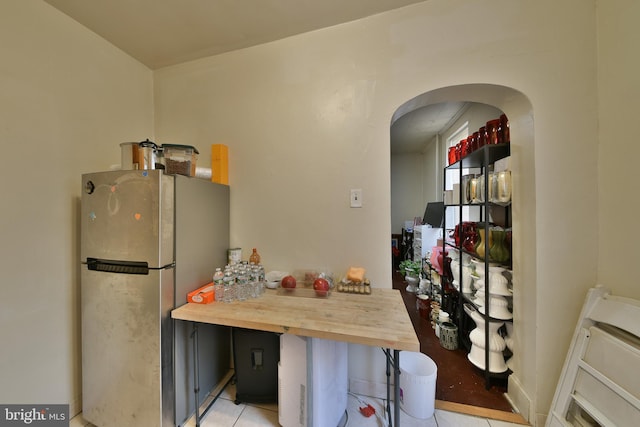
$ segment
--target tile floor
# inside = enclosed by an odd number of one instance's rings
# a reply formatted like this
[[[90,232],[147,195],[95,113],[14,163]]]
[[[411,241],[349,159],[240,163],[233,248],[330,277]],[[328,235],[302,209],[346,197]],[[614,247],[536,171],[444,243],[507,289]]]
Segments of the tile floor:
[[[229,384],[201,421],[201,427],[278,427],[278,409],[277,404],[234,404],[235,385]],[[401,427],[514,427],[523,425],[488,419],[435,409],[434,416],[425,420],[413,418],[401,411]],[[383,400],[361,396],[349,395],[347,412],[348,416],[346,427],[383,427],[387,426],[386,420],[378,418],[384,416]],[[373,405],[377,414],[367,418],[359,412],[359,407],[365,406],[362,402]],[[88,427],[92,425],[84,421],[81,414],[71,420],[70,427]],[[196,422],[192,418],[185,427],[194,427]]]

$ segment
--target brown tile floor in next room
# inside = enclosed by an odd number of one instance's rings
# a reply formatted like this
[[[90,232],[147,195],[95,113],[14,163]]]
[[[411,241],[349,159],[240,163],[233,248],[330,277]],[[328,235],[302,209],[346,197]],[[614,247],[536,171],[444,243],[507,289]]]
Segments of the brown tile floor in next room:
[[[421,352],[430,357],[436,364],[438,368],[436,384],[436,400],[458,403],[508,412],[512,412],[511,406],[504,396],[506,389],[506,381],[502,380],[498,381],[493,380],[488,391],[485,386],[484,373],[473,365],[467,358],[467,353],[464,349],[448,350],[442,347],[429,321],[419,315],[416,304],[416,294],[406,292],[406,284],[399,272],[394,272],[393,281],[393,287],[401,291],[404,301],[420,342]]]

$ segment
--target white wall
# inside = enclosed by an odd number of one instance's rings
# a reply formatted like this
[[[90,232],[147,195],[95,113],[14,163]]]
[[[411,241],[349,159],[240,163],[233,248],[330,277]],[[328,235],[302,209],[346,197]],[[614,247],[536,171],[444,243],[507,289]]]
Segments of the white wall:
[[[409,153],[411,154],[404,154],[392,155],[390,161],[390,181],[391,187],[390,191],[391,199],[391,221],[393,234],[401,234],[405,221],[411,221],[413,224],[414,217],[422,217],[426,206],[423,195],[426,184],[425,179],[425,164],[423,154]]]
[[[423,149],[422,153],[423,163],[423,173],[422,177],[423,183],[423,203],[424,207],[421,215],[424,215],[424,209],[428,202],[443,201],[443,174],[440,161],[442,156],[441,139],[440,135],[436,135]],[[392,211],[393,213],[393,204]],[[393,189],[392,194],[393,197]]]
[[[362,265],[375,286],[391,287],[390,234],[389,122],[396,108],[413,97],[443,87],[482,83],[514,88],[468,100],[492,104],[504,111],[513,121],[515,175],[514,224],[518,277],[522,291],[517,299],[521,351],[514,376],[532,415],[546,413],[566,350],[560,343],[568,342],[586,289],[595,283],[597,255],[597,207],[592,190],[597,187],[596,88],[595,3],[580,0],[511,2],[506,0],[462,1],[433,0],[367,19],[252,48],[159,70],[155,74],[157,138],[205,147],[221,141],[230,145],[232,245],[260,249],[268,268],[288,269],[310,265],[325,265],[342,274],[349,265]],[[364,208],[350,210],[348,203],[349,188],[363,188]],[[363,377],[376,375],[368,365],[352,362],[350,374]],[[464,21],[496,23],[492,25],[459,25]],[[580,162],[574,156],[580,146]]]
[[[0,142],[2,147],[0,231],[0,403],[22,404],[71,403],[71,413],[79,412],[81,395],[79,299],[79,221],[80,174],[87,172],[107,169],[120,161],[119,142],[152,137],[152,74],[148,69],[40,0],[7,0],[0,2]]]
[[[633,0],[598,0],[598,53],[599,139],[598,186],[596,191],[599,209],[598,272],[598,281],[620,295],[640,299],[640,287],[635,276],[635,265],[639,251],[637,243],[640,239],[640,229],[637,225],[637,214],[640,209],[640,199],[638,195],[638,181],[635,177],[635,160],[640,158],[640,146],[635,136],[638,111],[637,103],[640,98],[640,57],[637,46],[640,34],[636,19],[640,16],[640,2]],[[577,149],[576,157],[580,155]]]

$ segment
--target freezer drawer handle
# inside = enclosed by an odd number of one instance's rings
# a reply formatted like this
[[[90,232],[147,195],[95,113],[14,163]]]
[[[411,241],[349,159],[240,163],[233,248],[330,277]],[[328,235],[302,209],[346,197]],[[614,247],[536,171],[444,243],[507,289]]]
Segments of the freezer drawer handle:
[[[105,260],[93,258],[87,258],[87,265],[89,270],[115,273],[147,275],[149,274],[148,262],[128,261]]]

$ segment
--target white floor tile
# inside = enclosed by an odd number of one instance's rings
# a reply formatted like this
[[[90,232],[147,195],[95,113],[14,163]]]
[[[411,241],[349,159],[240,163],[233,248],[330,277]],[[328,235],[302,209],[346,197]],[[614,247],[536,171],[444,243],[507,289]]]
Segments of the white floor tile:
[[[439,410],[435,409],[435,416],[438,427],[490,427],[487,419],[467,415],[458,413]]]
[[[519,424],[513,423],[497,420],[488,419],[488,422],[491,427],[522,427],[522,424]]]
[[[245,405],[243,404],[236,405],[233,401],[226,399],[219,398],[213,405],[201,421],[201,427],[229,427],[234,426],[236,422],[243,412]],[[191,422],[187,425],[192,426]],[[189,421],[193,421],[193,417],[192,419]]]
[[[257,427],[264,426],[277,427],[279,426],[278,417],[278,412],[271,410],[248,405],[247,404],[234,426],[235,427]]]
[[[247,406],[250,406],[270,411],[278,413],[278,407],[277,403],[248,403]]]
[[[229,383],[223,390],[220,395],[219,397],[222,398],[229,400],[235,400],[236,392],[236,387],[234,383]]]

